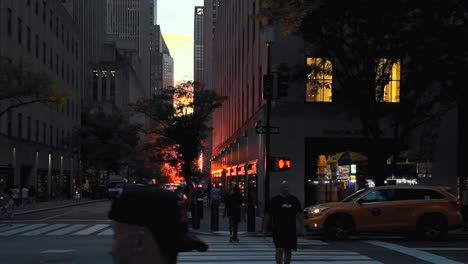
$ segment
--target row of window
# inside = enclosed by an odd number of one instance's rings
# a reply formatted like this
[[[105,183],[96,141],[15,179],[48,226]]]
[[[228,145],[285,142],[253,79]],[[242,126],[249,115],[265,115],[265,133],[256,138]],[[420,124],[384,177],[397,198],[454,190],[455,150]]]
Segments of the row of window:
[[[50,71],[54,72],[70,85],[72,88],[77,89],[79,86],[78,70],[73,69],[73,67],[68,64],[65,65],[64,58],[60,58],[59,53],[55,53],[55,62],[54,59],[54,52],[52,47],[47,48],[47,44],[44,40],[42,43],[42,63],[49,66]],[[7,11],[7,33],[10,38],[13,34],[13,18],[12,9],[8,8]],[[22,45],[23,39],[23,20],[18,17],[17,20],[17,38],[18,45]],[[26,28],[26,47],[28,52],[32,52],[32,34],[31,29],[28,25]],[[39,35],[35,34],[34,42],[35,46],[35,55],[36,59],[40,59],[40,42]],[[72,38],[71,43],[71,55],[78,59],[78,42]],[[65,44],[65,33],[64,26],[62,23],[62,43]],[[66,48],[69,52],[69,32],[67,32]],[[56,33],[58,37],[58,16],[57,19]],[[45,7],[45,0],[44,2],[44,9]]]
[[[70,132],[68,131],[65,138],[65,130],[57,127],[55,129],[52,125],[48,125],[46,121],[41,123],[37,118],[33,124],[31,116],[27,116],[25,121],[22,113],[17,113],[17,120],[16,124],[17,126],[16,135],[13,135],[13,115],[11,111],[8,111],[6,115],[7,119],[6,130],[6,135],[11,136],[15,136],[21,139],[25,139],[29,141],[34,141],[38,143],[48,144],[51,146],[57,146],[66,147],[68,146],[62,142],[67,138],[70,137]],[[23,125],[26,125],[26,129],[24,131]],[[42,135],[39,134],[42,129]],[[32,126],[33,126],[34,124],[34,131]]]
[[[332,102],[333,96],[333,65],[331,59],[308,57],[306,61],[309,71],[307,76],[306,95],[306,102]],[[387,59],[381,59],[376,62],[376,78],[375,82],[376,86],[375,97],[377,102],[398,103],[400,100],[400,61],[394,62]]]

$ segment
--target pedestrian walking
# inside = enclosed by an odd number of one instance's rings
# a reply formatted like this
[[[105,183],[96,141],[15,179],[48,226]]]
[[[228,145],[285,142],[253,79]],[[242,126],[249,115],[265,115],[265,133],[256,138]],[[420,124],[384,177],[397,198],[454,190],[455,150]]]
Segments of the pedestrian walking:
[[[302,217],[302,208],[300,202],[297,197],[289,193],[289,184],[287,181],[283,181],[280,185],[280,193],[272,198],[267,208],[267,212],[268,216],[271,220],[272,235],[276,250],[275,258],[277,264],[288,264],[291,262],[292,250],[297,251],[297,237],[304,234],[304,226],[301,224],[303,220]],[[264,228],[264,233],[266,232],[266,228]]]
[[[176,264],[178,252],[194,251],[192,250],[205,251],[208,249],[208,245],[193,234],[189,232],[186,226],[181,220],[180,209],[177,204],[178,200],[177,194],[171,191],[147,186],[131,186],[131,188],[126,188],[121,195],[112,201],[111,209],[108,215],[111,220],[114,233],[112,247],[110,253],[113,259],[113,263],[146,264],[158,263],[165,264]]]
[[[242,196],[240,192],[240,189],[237,185],[233,187],[232,192],[227,195],[225,201],[225,215],[227,215],[229,220],[230,242],[239,242],[238,235],[238,229],[239,223],[241,219],[241,212],[243,201]]]
[[[24,208],[29,202],[29,189],[25,186],[24,185],[21,189],[21,207]]]
[[[16,185],[15,184],[11,190],[12,197],[14,202],[14,205],[18,207],[20,206],[20,201],[21,195],[19,187]]]

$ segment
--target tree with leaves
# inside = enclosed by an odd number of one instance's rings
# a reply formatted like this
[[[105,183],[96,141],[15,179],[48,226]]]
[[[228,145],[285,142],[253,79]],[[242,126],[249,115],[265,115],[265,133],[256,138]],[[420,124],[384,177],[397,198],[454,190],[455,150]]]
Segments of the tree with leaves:
[[[160,153],[159,157],[166,162],[179,163],[182,169],[182,175],[189,185],[192,180],[192,176],[197,166],[196,161],[203,148],[203,143],[208,137],[212,129],[208,125],[212,112],[217,108],[221,106],[226,97],[219,95],[212,90],[198,89],[194,92],[194,86],[192,82],[186,81],[174,87],[163,89],[149,99],[142,99],[135,103],[130,105],[130,109],[147,117],[151,122],[150,130],[145,133],[155,135],[155,140],[153,143],[153,149],[166,149],[169,147],[177,154],[173,154],[166,156]]]
[[[447,112],[455,107],[463,89],[468,85],[463,75],[468,71],[468,41],[460,36],[468,35],[467,0],[429,0],[425,1],[391,0],[376,1],[372,0],[316,0],[312,1],[298,0],[265,0],[260,17],[281,25],[283,34],[300,34],[313,49],[317,57],[328,59],[333,64],[333,79],[332,102],[345,106],[351,118],[359,118],[364,136],[368,142],[369,173],[374,179],[377,185],[381,185],[391,172],[386,160],[391,154],[395,156],[408,147],[409,134],[417,128],[426,126],[428,131],[437,131],[441,120]],[[385,101],[384,90],[391,80],[392,72],[396,64],[401,65],[399,95],[393,103]],[[393,143],[390,147],[381,145],[385,128],[391,128]],[[319,64],[313,65],[305,71],[308,76],[330,69]],[[420,153],[423,159],[430,159],[430,153]],[[313,78],[306,78],[308,82],[314,82]]]
[[[115,110],[110,114],[86,108],[82,110],[82,123],[80,127],[76,128],[70,140],[73,147],[79,147],[82,161],[83,171],[91,170],[97,174],[101,171],[105,171],[109,175],[112,171],[116,174],[120,174],[122,169],[140,159],[137,146],[139,141],[138,133],[140,129],[140,125],[130,124],[119,111]]]
[[[70,94],[66,91],[62,89],[54,82],[49,78],[47,74],[34,72],[28,69],[27,65],[20,63],[15,64],[10,62],[3,58],[0,58],[0,103],[7,106],[0,108],[0,117],[4,114],[13,109],[23,106],[38,103],[44,103],[63,104],[70,98]]]

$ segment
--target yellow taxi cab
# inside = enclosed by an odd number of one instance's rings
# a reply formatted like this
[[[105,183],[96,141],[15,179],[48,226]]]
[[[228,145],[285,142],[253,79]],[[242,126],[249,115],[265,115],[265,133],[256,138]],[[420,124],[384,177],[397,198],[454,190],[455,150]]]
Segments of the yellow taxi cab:
[[[304,224],[309,231],[318,231],[326,237],[334,239],[344,239],[353,233],[366,232],[378,232],[395,231],[416,232],[417,234],[429,239],[438,239],[444,237],[450,229],[459,227],[463,225],[463,218],[461,212],[461,203],[455,196],[450,193],[448,188],[439,186],[406,186],[392,185],[363,189],[358,191],[339,202],[318,204],[304,208]]]

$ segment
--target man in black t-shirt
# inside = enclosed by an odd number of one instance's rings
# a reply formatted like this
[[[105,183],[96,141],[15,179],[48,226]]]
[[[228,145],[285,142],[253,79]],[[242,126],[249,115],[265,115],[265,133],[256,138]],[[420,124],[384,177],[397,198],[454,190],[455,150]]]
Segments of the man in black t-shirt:
[[[271,217],[273,241],[275,245],[276,251],[275,259],[277,264],[290,264],[292,251],[297,249],[297,234],[296,221],[302,221],[302,208],[300,202],[296,196],[289,194],[289,182],[283,181],[280,186],[280,194],[273,197],[271,200],[267,209]],[[297,227],[302,231],[303,226]]]

